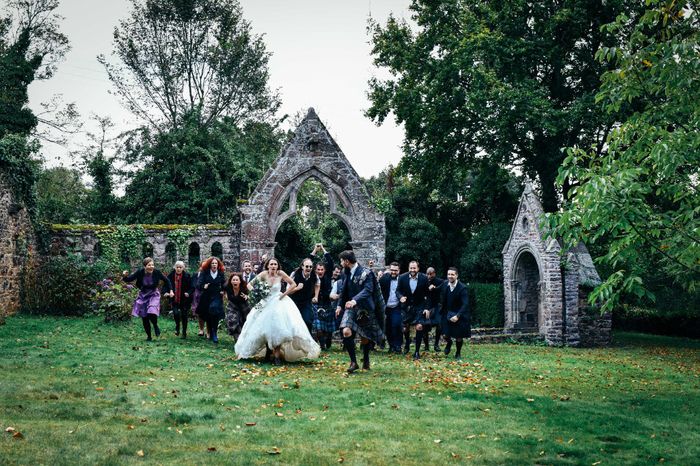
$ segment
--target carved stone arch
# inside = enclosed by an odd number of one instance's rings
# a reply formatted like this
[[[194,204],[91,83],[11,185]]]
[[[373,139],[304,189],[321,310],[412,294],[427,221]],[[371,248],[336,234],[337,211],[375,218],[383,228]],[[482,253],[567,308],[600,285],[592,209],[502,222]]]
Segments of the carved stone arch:
[[[378,266],[383,266],[385,250],[385,217],[373,208],[366,190],[360,178],[312,108],[308,113],[271,167],[260,182],[251,196],[247,205],[241,206],[241,258],[259,261],[262,254],[274,254],[276,232],[283,222],[296,213],[296,195],[303,183],[310,178],[315,178],[325,187],[328,194],[331,213],[342,220],[347,227],[351,237],[351,244],[359,261],[365,263],[372,258]],[[281,212],[288,198],[290,209]]]

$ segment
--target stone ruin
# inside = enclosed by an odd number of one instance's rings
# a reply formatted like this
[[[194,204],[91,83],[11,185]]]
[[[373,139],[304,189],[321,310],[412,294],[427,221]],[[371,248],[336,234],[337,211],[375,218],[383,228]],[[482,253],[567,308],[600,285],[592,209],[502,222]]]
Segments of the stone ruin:
[[[548,236],[541,226],[544,210],[531,185],[527,183],[523,192],[510,236],[502,251],[503,257],[505,331],[513,333],[536,333],[543,337],[546,343],[552,345],[583,346],[600,346],[609,344],[611,339],[611,316],[607,314],[601,315],[599,309],[588,306],[588,296],[591,290],[601,282],[590,255],[584,244],[580,243],[563,254],[562,245],[558,240]]]
[[[242,217],[241,228],[241,258],[258,261],[263,254],[274,254],[276,233],[284,221],[297,212],[297,193],[306,179],[313,178],[326,188],[331,212],[344,223],[350,234],[352,247],[359,261],[365,264],[372,258],[378,267],[383,267],[385,256],[385,217],[373,208],[366,190],[360,178],[312,108],[307,114],[272,166],[264,176],[249,199],[248,204],[240,207]]]

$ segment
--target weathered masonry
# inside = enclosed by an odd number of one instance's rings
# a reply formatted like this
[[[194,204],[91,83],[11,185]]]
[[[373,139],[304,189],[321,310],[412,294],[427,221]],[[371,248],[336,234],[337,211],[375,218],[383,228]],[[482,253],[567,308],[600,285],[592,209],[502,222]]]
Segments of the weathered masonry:
[[[556,239],[548,237],[540,225],[544,210],[531,185],[527,184],[522,195],[510,237],[503,250],[505,321],[505,330],[511,332],[538,332],[549,345],[596,346],[609,344],[611,335],[611,315],[600,315],[599,309],[591,308],[587,301],[589,292],[601,281],[588,251],[582,242],[562,255],[562,245]]]

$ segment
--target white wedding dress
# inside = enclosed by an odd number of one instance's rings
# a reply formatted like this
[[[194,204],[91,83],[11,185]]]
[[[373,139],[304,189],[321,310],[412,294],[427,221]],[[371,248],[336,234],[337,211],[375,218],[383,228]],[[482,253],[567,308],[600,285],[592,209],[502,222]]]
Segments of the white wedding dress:
[[[281,282],[272,283],[270,295],[253,308],[248,315],[235,346],[235,350],[238,359],[245,359],[259,357],[264,357],[268,348],[280,347],[282,359],[291,362],[306,358],[311,359],[317,358],[320,354],[320,346],[314,341],[307,328],[295,303],[287,296],[281,299]]]

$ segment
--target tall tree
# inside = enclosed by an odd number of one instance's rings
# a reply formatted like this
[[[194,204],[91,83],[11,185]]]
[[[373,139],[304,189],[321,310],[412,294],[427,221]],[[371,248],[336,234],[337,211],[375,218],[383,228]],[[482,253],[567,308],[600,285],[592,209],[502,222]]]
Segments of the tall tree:
[[[78,170],[62,167],[55,167],[43,170],[39,173],[37,184],[37,204],[39,217],[42,222],[66,224],[75,223],[86,220],[87,194],[87,190],[81,179],[81,174]]]
[[[503,167],[515,167],[541,184],[544,208],[552,211],[557,207],[556,174],[563,159],[562,148],[577,145],[587,146],[603,141],[615,120],[595,106],[594,99],[603,72],[609,67],[593,58],[601,45],[615,45],[615,36],[600,26],[611,21],[619,14],[638,6],[639,2],[628,0],[552,0],[495,2],[484,0],[413,0],[410,7],[413,14],[411,23],[390,17],[386,24],[369,23],[375,64],[391,73],[387,79],[373,78],[369,84],[370,107],[366,114],[380,125],[391,113],[405,128],[404,152],[406,168],[425,183],[448,189],[456,183],[453,176],[461,166],[473,165],[478,159],[486,158]],[[565,192],[569,187],[566,181],[561,187]]]
[[[35,128],[40,119],[27,107],[28,99],[27,89],[30,83],[36,79],[48,79],[55,73],[57,63],[69,49],[68,38],[59,31],[58,22],[61,18],[55,11],[59,4],[58,0],[9,0],[5,14],[0,19],[0,138],[11,133],[27,135]],[[73,116],[73,107],[66,110]]]
[[[249,22],[244,19],[238,0],[132,0],[132,10],[129,18],[121,21],[114,31],[114,54],[120,63],[110,63],[104,55],[99,57],[119,95],[130,110],[150,126],[161,131],[179,127],[185,123],[185,119],[196,115],[200,124],[207,126],[225,117],[235,126],[247,121],[266,121],[275,113],[280,103],[277,93],[269,89],[268,54],[261,37],[253,34]]]
[[[607,112],[614,114],[623,106],[631,104],[635,111],[609,134],[603,148],[570,148],[558,180],[562,185],[568,178],[576,182],[567,199],[562,213],[549,217],[555,233],[571,243],[581,239],[594,244],[604,242],[607,250],[600,260],[612,273],[592,294],[592,298],[602,300],[604,309],[612,309],[625,294],[649,295],[649,284],[643,281],[650,270],[658,276],[661,270],[666,283],[673,282],[693,291],[700,282],[700,86],[700,19],[697,1],[687,5],[673,1],[647,0],[648,9],[641,17],[633,18],[623,15],[605,28],[606,32],[623,38],[620,47],[602,48],[598,54],[599,61],[611,64],[613,69],[605,74],[597,100]]]

